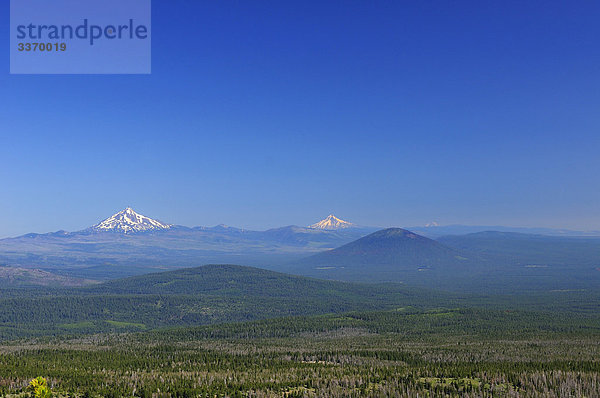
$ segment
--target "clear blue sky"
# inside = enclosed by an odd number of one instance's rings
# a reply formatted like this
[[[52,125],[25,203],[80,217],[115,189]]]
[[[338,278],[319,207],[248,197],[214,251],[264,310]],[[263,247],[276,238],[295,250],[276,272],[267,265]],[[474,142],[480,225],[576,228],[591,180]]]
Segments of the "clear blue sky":
[[[222,223],[251,228],[313,223],[331,213],[360,224],[410,226],[428,222],[600,229],[600,3],[593,1],[570,2],[536,1],[469,2],[333,1],[270,1],[266,2],[153,0],[153,63],[151,76],[9,76],[8,2],[2,3],[0,97],[0,237],[32,232],[82,229],[129,205],[142,213],[174,224],[211,225]]]

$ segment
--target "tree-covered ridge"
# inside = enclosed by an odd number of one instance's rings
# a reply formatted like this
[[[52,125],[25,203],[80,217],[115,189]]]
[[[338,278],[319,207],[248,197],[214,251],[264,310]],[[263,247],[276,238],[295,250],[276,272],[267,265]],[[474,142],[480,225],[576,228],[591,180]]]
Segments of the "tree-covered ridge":
[[[316,296],[323,294],[339,292],[339,294],[360,294],[366,292],[370,294],[380,289],[388,291],[398,291],[403,290],[412,295],[421,290],[389,285],[376,286],[354,283],[321,280],[276,272],[257,268],[234,265],[213,264],[199,267],[181,269],[172,271],[142,275],[108,282],[81,290],[83,292],[110,294],[205,294],[242,296],[247,295],[266,297],[289,297],[290,295],[303,296],[310,294]]]
[[[278,317],[346,312],[356,310],[373,310],[404,306],[428,307],[442,304],[444,294],[392,284],[372,285],[319,280],[282,274],[255,268],[226,265],[211,265],[195,268],[128,278],[87,288],[63,290],[51,290],[33,295],[28,290],[4,291],[0,300],[0,339],[68,333],[90,333],[112,331],[133,331],[171,326],[200,325],[236,321],[244,321]]]

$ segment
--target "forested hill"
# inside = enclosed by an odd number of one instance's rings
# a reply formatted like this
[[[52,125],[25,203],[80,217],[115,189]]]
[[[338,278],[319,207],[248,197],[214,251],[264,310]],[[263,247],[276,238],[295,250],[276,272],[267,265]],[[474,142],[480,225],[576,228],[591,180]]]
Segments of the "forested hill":
[[[400,297],[423,299],[430,297],[433,293],[427,290],[407,286],[400,284],[370,284],[323,280],[287,274],[246,266],[213,264],[192,268],[187,268],[165,272],[148,274],[111,281],[81,289],[82,293],[88,294],[193,295],[201,295],[239,297],[271,297],[305,299],[310,298],[328,300],[337,297],[357,298],[365,299],[383,296],[389,294]]]
[[[435,280],[445,280],[459,273],[463,274],[472,272],[471,267],[475,261],[464,256],[461,252],[430,239],[400,228],[390,228],[376,232],[333,250],[326,251],[298,261],[288,267],[290,272],[310,276],[330,279],[379,282],[385,281],[404,282],[421,282],[426,285],[432,285]]]
[[[310,315],[362,310],[388,309],[411,306],[425,308],[447,304],[446,295],[426,290],[391,284],[371,285],[319,280],[273,272],[255,268],[230,265],[208,265],[200,267],[128,278],[85,288],[63,290],[57,289],[33,297],[27,290],[0,292],[0,339],[36,335],[70,333],[93,333],[105,331],[140,330],[169,326],[200,325],[222,322],[254,320],[285,316]]]
[[[521,294],[534,291],[543,292],[590,289],[597,290],[600,285],[600,239],[592,237],[560,237],[498,232],[485,232],[461,236],[449,236],[433,240],[402,229],[392,228],[377,232],[335,249],[323,252],[292,263],[288,268],[288,272],[317,278],[363,282],[399,282],[460,293],[495,294]]]
[[[173,271],[149,274],[111,281],[83,289],[86,292],[117,294],[164,294],[168,295],[179,294],[191,295],[200,294],[239,296],[295,297],[318,296],[324,294],[334,294],[362,292],[374,292],[378,289],[371,286],[341,282],[320,280],[311,278],[290,275],[258,268],[234,265],[219,265],[213,264],[199,267],[181,269]],[[396,290],[401,286],[396,286],[392,290]],[[411,290],[403,287],[404,290]]]

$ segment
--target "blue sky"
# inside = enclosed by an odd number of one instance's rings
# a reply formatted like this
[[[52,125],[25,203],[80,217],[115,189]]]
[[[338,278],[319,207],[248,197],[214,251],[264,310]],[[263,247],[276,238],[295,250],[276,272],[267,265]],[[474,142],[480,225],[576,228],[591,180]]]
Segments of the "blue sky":
[[[223,223],[250,228],[312,223],[332,213],[361,225],[408,226],[430,222],[600,229],[600,44],[600,2],[392,2],[388,1],[268,2],[153,0],[152,75],[50,76],[9,75],[8,4],[3,2],[0,46],[3,66],[0,81],[0,236],[65,229],[80,230],[127,206],[167,222],[188,225],[212,225]]]

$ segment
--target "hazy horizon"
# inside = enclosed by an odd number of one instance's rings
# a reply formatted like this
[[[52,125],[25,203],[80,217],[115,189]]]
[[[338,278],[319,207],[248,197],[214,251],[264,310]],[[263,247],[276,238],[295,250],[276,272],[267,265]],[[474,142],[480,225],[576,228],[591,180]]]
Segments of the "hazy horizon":
[[[168,224],[189,227],[211,227],[224,224],[228,226],[250,230],[264,230],[292,225],[303,227],[307,227],[325,218],[331,214],[345,221],[351,222],[358,227],[375,228],[399,228],[422,227],[445,227],[454,226],[477,227],[485,226],[513,228],[517,229],[522,228],[539,228],[558,229],[573,230],[577,231],[577,229],[558,226],[518,225],[494,224],[476,224],[454,223],[441,223],[436,220],[432,220],[427,223],[415,224],[378,224],[356,222],[355,220],[342,217],[335,213],[329,213],[325,216],[304,223],[294,222],[254,227],[232,223],[223,223],[221,222],[208,224],[179,222],[173,222],[168,219],[157,217],[139,210],[133,206],[127,206],[114,212],[115,213],[124,209],[130,207],[139,214],[143,215]],[[59,228],[44,231],[36,230],[30,230],[19,234],[6,236],[0,235],[0,239],[15,237],[29,233],[50,233],[62,230],[73,232],[81,231],[99,223],[113,214],[113,213],[101,217],[87,225],[70,228],[57,227]],[[598,231],[591,229],[587,230],[581,229],[582,232],[593,232]],[[427,225],[434,223],[438,225]]]

